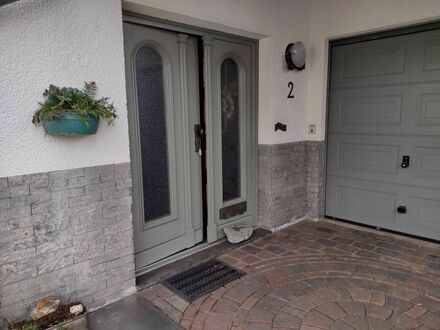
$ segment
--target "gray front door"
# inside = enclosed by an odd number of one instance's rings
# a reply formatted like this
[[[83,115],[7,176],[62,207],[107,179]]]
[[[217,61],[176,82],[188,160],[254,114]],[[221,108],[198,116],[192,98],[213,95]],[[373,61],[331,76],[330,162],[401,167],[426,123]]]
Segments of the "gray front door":
[[[124,22],[124,39],[127,82],[127,96],[133,188],[133,213],[136,267],[139,273],[147,266],[174,253],[190,247],[203,240],[202,216],[201,169],[200,156],[194,149],[194,125],[199,123],[199,113],[197,39],[189,35],[162,30]]]
[[[208,194],[209,200],[208,231],[208,241],[213,241],[224,235],[223,230],[224,226],[247,225],[254,225],[256,216],[255,206],[256,151],[255,147],[256,119],[254,108],[254,49],[251,43],[233,41],[219,37],[210,38],[206,37],[204,41],[205,53],[205,86],[209,92],[207,98],[208,168]]]
[[[433,30],[394,37],[332,47],[328,135],[326,199],[326,215],[434,239],[440,239],[440,30]],[[409,156],[409,164],[403,164],[405,156]]]

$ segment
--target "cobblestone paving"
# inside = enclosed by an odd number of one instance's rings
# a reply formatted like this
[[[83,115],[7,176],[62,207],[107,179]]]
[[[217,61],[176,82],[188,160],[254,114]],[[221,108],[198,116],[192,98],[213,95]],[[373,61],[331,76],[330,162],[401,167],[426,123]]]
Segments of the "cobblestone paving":
[[[324,329],[344,330],[349,329],[440,329],[440,245],[427,243],[392,235],[359,229],[353,226],[346,226],[330,221],[306,221],[260,239],[220,257],[222,261],[247,272],[246,276],[190,304],[159,284],[139,292],[185,329],[299,329],[303,330]]]

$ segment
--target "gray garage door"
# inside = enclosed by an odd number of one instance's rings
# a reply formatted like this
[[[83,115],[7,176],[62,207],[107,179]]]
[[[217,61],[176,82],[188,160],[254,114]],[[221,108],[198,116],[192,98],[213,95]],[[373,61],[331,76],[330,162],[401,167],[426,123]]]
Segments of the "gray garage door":
[[[328,137],[326,201],[326,215],[347,220],[434,239],[440,240],[440,29],[332,47]]]

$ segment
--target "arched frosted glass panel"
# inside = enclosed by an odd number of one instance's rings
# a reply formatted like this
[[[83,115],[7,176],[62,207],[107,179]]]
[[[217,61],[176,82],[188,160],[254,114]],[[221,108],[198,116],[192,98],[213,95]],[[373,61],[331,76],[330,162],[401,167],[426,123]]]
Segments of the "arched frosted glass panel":
[[[241,193],[240,156],[240,139],[239,92],[239,68],[237,62],[230,58],[226,58],[221,65],[221,117],[222,139],[222,167],[223,201],[231,200],[240,197]]]
[[[163,63],[161,57],[156,50],[148,46],[143,46],[138,51],[135,58],[135,63],[139,119],[140,140],[141,148],[144,204],[145,220],[146,222],[163,217],[170,214],[170,203],[167,136],[166,117],[164,90]]]

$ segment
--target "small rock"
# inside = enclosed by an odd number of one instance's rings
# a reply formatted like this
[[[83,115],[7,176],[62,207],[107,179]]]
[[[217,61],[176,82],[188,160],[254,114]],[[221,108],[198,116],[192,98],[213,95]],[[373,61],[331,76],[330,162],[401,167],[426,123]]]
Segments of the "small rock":
[[[81,304],[79,304],[71,306],[69,310],[71,314],[75,315],[75,316],[83,312],[84,308],[85,307]]]
[[[34,308],[32,309],[31,313],[31,317],[33,320],[37,320],[44,316],[45,316],[53,312],[55,312],[60,304],[60,300],[57,298],[53,296],[48,296],[46,297],[41,299],[37,301]]]
[[[241,242],[250,238],[253,232],[253,230],[252,226],[238,225],[232,225],[234,226],[230,226],[224,227],[224,233],[226,234],[227,238],[230,243],[237,243]]]

